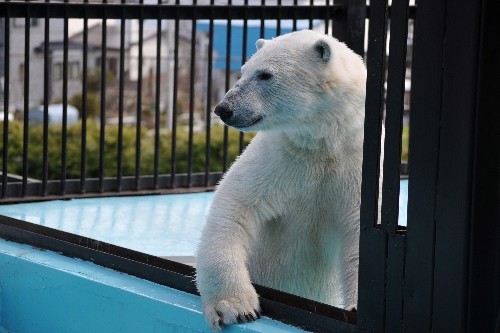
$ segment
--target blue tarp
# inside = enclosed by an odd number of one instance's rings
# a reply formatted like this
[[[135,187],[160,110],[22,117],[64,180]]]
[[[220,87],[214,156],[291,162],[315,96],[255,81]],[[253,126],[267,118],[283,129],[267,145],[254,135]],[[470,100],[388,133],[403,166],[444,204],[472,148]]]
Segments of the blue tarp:
[[[239,71],[242,64],[252,56],[256,50],[255,43],[261,36],[261,22],[253,20],[247,21],[246,57],[243,59],[243,31],[244,23],[240,20],[231,21],[230,58],[230,67],[231,71]],[[213,43],[214,53],[214,69],[222,70],[226,70],[226,50],[228,31],[227,21],[223,20],[214,20],[214,27]],[[279,31],[280,35],[292,32],[293,24],[291,20],[286,20],[281,23],[280,32],[278,29],[276,21],[266,21],[263,31],[263,38],[270,39],[277,36]],[[197,30],[207,32],[209,32],[210,26],[209,21],[197,21]],[[306,20],[301,20],[297,22],[297,30],[308,28],[310,22]]]

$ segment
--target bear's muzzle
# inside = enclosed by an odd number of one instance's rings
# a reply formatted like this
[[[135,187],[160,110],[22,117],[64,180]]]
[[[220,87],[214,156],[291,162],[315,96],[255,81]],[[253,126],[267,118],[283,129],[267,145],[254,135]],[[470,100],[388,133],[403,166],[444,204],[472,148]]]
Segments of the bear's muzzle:
[[[233,112],[227,107],[220,104],[218,104],[215,108],[214,113],[218,116],[219,116],[222,121],[225,122],[233,115]]]
[[[262,115],[256,114],[253,112],[240,110],[236,113],[225,103],[219,103],[215,108],[214,113],[227,125],[243,131],[247,128],[252,126],[258,123],[263,119]]]

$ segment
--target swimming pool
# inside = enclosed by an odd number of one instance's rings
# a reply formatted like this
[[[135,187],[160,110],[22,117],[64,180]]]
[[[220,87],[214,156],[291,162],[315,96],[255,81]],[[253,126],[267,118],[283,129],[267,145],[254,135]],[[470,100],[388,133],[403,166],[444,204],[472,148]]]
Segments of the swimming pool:
[[[190,257],[194,256],[208,210],[213,198],[213,192],[204,192],[200,193],[94,198],[90,198],[4,205],[0,205],[0,214],[22,220],[76,234],[160,257]],[[400,192],[400,212],[399,225],[406,225],[406,209],[408,186],[408,180],[402,180]]]

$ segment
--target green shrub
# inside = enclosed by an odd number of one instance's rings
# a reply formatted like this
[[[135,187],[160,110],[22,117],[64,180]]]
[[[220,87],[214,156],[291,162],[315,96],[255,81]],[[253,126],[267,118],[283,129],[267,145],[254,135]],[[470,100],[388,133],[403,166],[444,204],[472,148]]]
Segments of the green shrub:
[[[402,162],[406,162],[408,161],[409,147],[409,127],[408,125],[404,125],[403,127],[402,138],[402,145],[401,160]]]
[[[67,179],[80,178],[81,170],[81,149],[82,145],[81,130],[81,122],[68,126],[66,138],[66,175]],[[42,179],[43,161],[43,127],[39,125],[34,126],[30,124],[28,139],[28,176],[37,179]],[[8,173],[22,175],[23,137],[23,122],[13,121],[9,123],[8,162]],[[87,123],[86,146],[86,178],[93,178],[99,176],[100,125],[88,119]],[[48,179],[61,179],[62,129],[61,125],[50,125],[48,137]],[[118,160],[118,125],[106,125],[105,130],[103,172],[105,177],[113,177],[117,176]],[[136,126],[125,125],[123,129],[122,144],[122,176],[130,176],[135,174],[136,162]],[[140,175],[151,175],[154,171],[154,134],[151,130],[141,129],[140,134]],[[220,126],[213,126],[210,133],[210,171],[221,171],[223,167],[223,152],[224,128]],[[188,152],[189,132],[184,128],[178,127],[176,138],[176,173],[184,173],[188,171]],[[206,132],[193,133],[192,156],[192,172],[204,172],[206,160]],[[160,174],[170,174],[172,161],[172,132],[162,132],[160,136],[158,153]],[[239,132],[230,129],[228,137],[228,160],[231,164],[239,153]],[[255,135],[245,134],[245,145]],[[3,144],[0,148],[0,161],[3,156]],[[0,135],[3,135],[3,126],[0,126]]]
[[[97,117],[99,114],[99,101],[97,93],[93,92],[88,92],[86,101],[87,105],[86,109],[88,118]],[[68,102],[71,105],[77,108],[81,117],[82,114],[82,108],[83,98],[81,93],[77,93],[70,98]]]
[[[67,179],[80,178],[81,170],[81,122],[68,126],[66,141],[66,175]],[[28,157],[28,176],[37,179],[42,179],[43,159],[43,127],[30,125],[29,130]],[[18,121],[10,121],[9,126],[8,159],[8,173],[22,175],[23,137],[23,123]],[[86,178],[94,178],[99,176],[100,125],[89,119],[87,123],[86,148]],[[48,179],[61,179],[62,129],[61,125],[50,125],[48,139]],[[117,176],[118,160],[118,125],[105,125],[105,131],[103,172],[105,177],[113,177]],[[122,176],[131,176],[135,174],[136,162],[136,126],[127,125],[123,127],[122,148]],[[210,133],[210,148],[209,163],[211,172],[223,171],[224,147],[224,126],[212,126]],[[140,136],[140,175],[152,175],[154,171],[154,134],[151,130],[141,129]],[[176,157],[175,172],[180,173],[188,172],[189,150],[189,133],[185,127],[179,126],[177,130],[176,141]],[[193,134],[192,155],[192,172],[204,172],[206,161],[206,132],[202,131]],[[169,130],[160,134],[158,154],[160,174],[170,174],[172,162],[172,134]],[[229,128],[228,133],[228,166],[235,160],[239,153],[239,132]],[[408,145],[409,129],[406,125],[403,129],[402,156],[402,161],[408,161]],[[254,134],[244,134],[244,145],[246,146]],[[0,145],[0,162],[3,156],[3,145]],[[0,126],[0,138],[3,133],[3,126]]]

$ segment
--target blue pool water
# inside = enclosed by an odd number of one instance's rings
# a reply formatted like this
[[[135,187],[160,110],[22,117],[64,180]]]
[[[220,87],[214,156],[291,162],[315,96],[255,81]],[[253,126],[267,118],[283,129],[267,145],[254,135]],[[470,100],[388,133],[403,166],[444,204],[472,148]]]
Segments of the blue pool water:
[[[201,230],[214,193],[204,193],[159,195],[61,200],[0,206],[0,214],[52,228],[99,240],[157,256],[190,256],[194,255]]]
[[[197,193],[99,198],[91,198],[5,205],[0,205],[0,214],[87,237],[157,256],[194,256],[204,222],[213,196],[212,192]],[[407,180],[402,180],[400,192],[400,225],[406,225],[406,209],[408,185]]]

